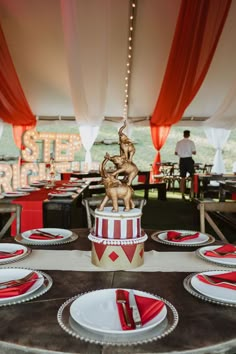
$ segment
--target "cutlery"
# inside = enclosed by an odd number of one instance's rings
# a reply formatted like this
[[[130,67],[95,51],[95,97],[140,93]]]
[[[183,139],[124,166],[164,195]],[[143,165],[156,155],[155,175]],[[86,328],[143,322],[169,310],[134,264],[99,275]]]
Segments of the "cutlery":
[[[30,273],[23,277],[18,279],[15,279],[3,282],[0,282],[0,288],[5,287],[3,288],[17,285],[20,285],[30,280],[34,273],[35,272],[30,272]]]
[[[16,252],[18,251],[9,252],[7,251],[0,251],[0,255],[11,255],[15,253]]]
[[[35,230],[34,231],[34,232],[43,236],[49,237],[50,238],[54,238],[58,236],[62,236],[58,234],[53,234],[43,231],[42,231],[38,229],[37,229]]]
[[[135,328],[140,328],[142,327],[141,318],[139,311],[134,294],[133,290],[130,290],[129,295],[129,304],[132,310],[132,314],[135,325]]]
[[[127,302],[123,290],[119,289],[118,289],[116,293],[116,301],[122,305],[123,312],[126,324],[129,327],[131,327],[131,320],[128,311],[127,306]]]
[[[221,278],[216,275],[210,276],[208,276],[204,274],[204,275],[201,276],[204,278],[210,283],[214,285],[216,284],[225,283],[232,284],[236,286],[236,282],[232,280],[224,279]]]
[[[214,251],[215,250],[211,251],[216,254],[221,256],[230,255],[236,255],[236,252],[224,252]]]

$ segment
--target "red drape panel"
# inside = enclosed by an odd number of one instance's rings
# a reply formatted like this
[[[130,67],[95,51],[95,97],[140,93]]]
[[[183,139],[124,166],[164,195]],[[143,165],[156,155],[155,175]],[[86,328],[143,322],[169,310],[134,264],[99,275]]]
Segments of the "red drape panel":
[[[151,121],[152,123],[160,126],[167,125],[171,125],[179,121],[182,117],[185,110],[195,96],[201,85],[209,68],[212,59],[219,39],[231,4],[231,0],[182,0],[174,37],[161,89]]]
[[[26,99],[19,80],[12,61],[11,57],[1,26],[0,27],[0,116],[4,122],[16,125],[31,125],[36,124],[36,119],[31,110]]]
[[[161,158],[160,151],[166,141],[171,127],[169,126],[157,126],[151,123],[150,125],[151,129],[151,133],[152,139],[154,146],[157,151],[157,153],[154,161],[152,167],[152,172],[150,177],[150,181],[153,181],[152,173],[154,174],[158,174],[159,172],[159,168],[156,164],[160,162],[161,162]]]

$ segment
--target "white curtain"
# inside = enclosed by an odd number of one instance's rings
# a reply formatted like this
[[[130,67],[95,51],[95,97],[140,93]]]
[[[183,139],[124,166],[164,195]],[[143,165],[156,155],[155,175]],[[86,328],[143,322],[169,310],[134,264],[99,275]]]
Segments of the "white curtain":
[[[0,139],[1,139],[3,132],[4,127],[4,123],[0,118]]]
[[[221,173],[225,173],[225,169],[224,164],[222,152],[223,148],[227,141],[230,135],[231,131],[226,129],[216,128],[205,127],[204,130],[207,137],[209,143],[216,149],[216,153],[214,158],[212,172],[215,173],[219,174]]]
[[[83,126],[79,125],[79,129],[82,143],[86,151],[85,162],[87,169],[90,171],[92,162],[91,153],[90,151],[97,136],[99,131],[99,127],[88,126]]]
[[[76,118],[80,125],[88,125],[99,126],[104,116],[107,82],[108,58],[108,36],[109,0],[98,0],[89,1],[79,0],[61,0],[61,9],[62,21],[69,78],[72,100]]]

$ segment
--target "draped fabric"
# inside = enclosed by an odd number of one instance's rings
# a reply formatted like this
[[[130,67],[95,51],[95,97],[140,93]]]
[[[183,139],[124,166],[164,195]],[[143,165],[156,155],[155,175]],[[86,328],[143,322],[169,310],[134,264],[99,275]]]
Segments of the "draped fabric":
[[[223,148],[227,141],[230,135],[231,131],[229,130],[219,128],[215,128],[205,127],[204,130],[207,137],[209,143],[216,149],[216,153],[214,158],[212,170],[210,170],[214,173],[220,174],[221,173],[225,173],[225,169],[224,164],[222,152]]]
[[[162,127],[154,125],[155,124],[150,124],[151,130],[152,139],[154,146],[157,151],[157,153],[154,161],[152,166],[151,181],[153,180],[152,176],[152,172],[154,174],[158,174],[159,172],[159,168],[157,164],[161,162],[161,158],[160,151],[166,141],[170,130],[170,126],[162,126]]]
[[[12,61],[5,38],[0,24],[0,116],[3,121],[11,124],[20,125],[31,125],[36,123],[36,119],[31,110],[25,96]]]
[[[97,0],[90,1],[78,0],[61,0],[61,12],[65,46],[71,93],[72,100],[76,118],[80,125],[84,125],[99,126],[104,116],[107,82],[108,58],[108,24],[109,4],[108,0],[103,1]]]
[[[79,125],[79,129],[82,143],[86,151],[85,160],[85,164],[88,170],[90,170],[92,162],[91,153],[90,151],[97,136],[99,131],[99,127],[97,125],[97,127],[86,125],[88,126],[83,126]]]
[[[182,0],[181,6],[175,32],[169,57],[161,89],[151,120],[152,124],[160,126],[167,125],[171,125],[178,122],[182,117],[185,110],[197,93],[206,75],[210,65],[219,39],[231,4],[231,0],[220,0],[216,2],[215,0]]]

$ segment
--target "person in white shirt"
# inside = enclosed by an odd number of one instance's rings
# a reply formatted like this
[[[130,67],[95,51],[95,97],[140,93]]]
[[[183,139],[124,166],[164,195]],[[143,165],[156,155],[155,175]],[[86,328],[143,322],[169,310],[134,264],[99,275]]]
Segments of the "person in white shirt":
[[[190,131],[186,129],[183,133],[183,139],[177,142],[175,150],[175,155],[179,156],[180,160],[179,161],[180,175],[181,179],[180,184],[180,191],[182,194],[182,199],[185,199],[186,179],[187,173],[189,174],[192,179],[191,184],[191,191],[190,195],[192,194],[193,188],[194,163],[193,157],[191,156],[196,154],[196,150],[195,143],[191,140],[189,139],[190,135]]]

